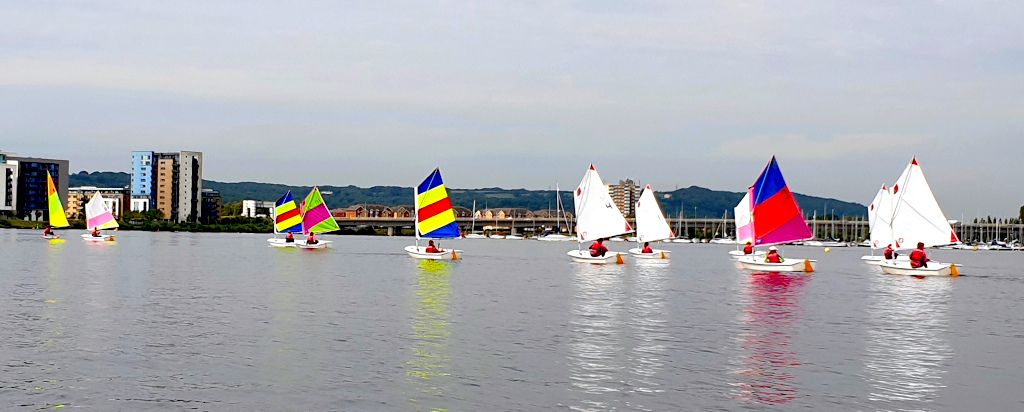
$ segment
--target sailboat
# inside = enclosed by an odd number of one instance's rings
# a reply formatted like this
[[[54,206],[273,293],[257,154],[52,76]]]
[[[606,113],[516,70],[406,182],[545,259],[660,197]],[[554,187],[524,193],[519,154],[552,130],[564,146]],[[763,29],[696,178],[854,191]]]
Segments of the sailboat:
[[[723,215],[723,219],[721,223],[721,237],[717,237],[709,241],[709,243],[718,244],[735,244],[738,242],[736,240],[729,237],[727,229],[727,219],[728,213],[726,210]],[[717,236],[719,232],[716,227],[715,234]]]
[[[302,233],[307,235],[312,234],[320,234],[340,230],[336,220],[331,216],[329,208],[325,204],[317,185],[315,186],[303,201],[302,224]],[[326,240],[319,240],[315,243],[310,244],[305,240],[297,241],[298,247],[302,249],[319,249],[328,248],[332,241]]]
[[[428,247],[419,245],[420,238],[436,239],[459,238],[461,234],[452,205],[438,167],[421,184],[414,188],[416,244],[405,247],[406,252],[412,257],[419,259],[444,260],[458,260],[463,251],[450,249],[437,252],[427,252]]]
[[[634,257],[642,259],[670,259],[670,250],[652,249],[652,253],[643,253],[640,244],[646,242],[654,242],[672,238],[676,236],[671,229],[658,202],[651,186],[647,185],[641,194],[635,206],[637,248],[629,249],[629,253]]]
[[[622,215],[609,195],[607,187],[601,179],[595,167],[591,165],[574,194],[576,218],[576,227],[578,242],[578,249],[567,252],[573,261],[583,263],[624,263],[623,255],[618,252],[608,252],[603,256],[591,256],[589,250],[582,250],[582,242],[593,241],[598,239],[611,237],[634,231]]]
[[[471,232],[463,236],[468,239],[484,239],[488,237],[483,234],[475,232],[476,208],[476,199],[473,202],[473,214],[472,219]]]
[[[869,226],[869,241],[872,251],[872,255],[866,256],[862,256],[862,260],[869,264],[879,264],[884,260],[884,256],[878,256],[874,255],[874,250],[887,247],[892,241],[892,230],[891,226],[892,210],[892,194],[889,187],[883,184],[869,206],[868,214]]]
[[[555,233],[547,233],[537,238],[537,240],[544,241],[569,241],[574,240],[572,236],[561,234],[561,225],[562,219],[564,216],[566,228],[571,235],[571,230],[569,221],[564,209],[560,194],[558,183],[556,181],[556,216]]]
[[[734,216],[737,238],[737,245],[745,246],[749,241],[752,245],[755,241],[754,236],[754,232],[752,196],[752,189],[748,188],[747,192],[734,209]],[[743,250],[738,249],[729,252],[731,256],[737,259],[746,255]],[[764,251],[756,250],[751,254],[755,257],[763,257]]]
[[[811,239],[813,235],[805,220],[799,207],[784,179],[774,156],[749,191],[752,201],[753,238],[755,246],[767,246]],[[785,259],[780,263],[771,263],[760,257],[746,256],[737,259],[744,269],[771,272],[814,272],[817,261],[808,259]]]
[[[111,229],[120,227],[103,199],[101,195],[97,190],[87,203],[85,207],[87,225],[87,229],[91,228],[99,230],[106,229]],[[84,241],[98,242],[113,241],[115,240],[113,235],[103,235],[102,233],[98,236],[94,236],[90,233],[81,235]]]
[[[915,157],[892,187],[892,212],[890,223],[892,243],[896,249],[905,249],[914,248],[918,242],[924,243],[925,247],[929,247],[960,243],[959,238],[947,220],[927,182],[917,159]],[[926,267],[912,268],[909,261],[881,261],[880,266],[884,273],[891,274],[921,276],[959,276],[956,265],[948,263],[928,262]]]
[[[275,214],[274,231],[275,237],[267,240],[271,246],[278,247],[293,247],[297,249],[298,245],[295,241],[289,242],[285,239],[276,238],[278,233],[303,233],[302,225],[303,217],[300,210],[296,203],[290,190],[285,194],[275,204]]]
[[[69,224],[64,210],[51,175],[47,171],[47,185],[48,197],[49,219],[49,226],[55,228],[69,227]],[[51,234],[43,234],[44,239],[55,239],[60,237],[55,233]]]

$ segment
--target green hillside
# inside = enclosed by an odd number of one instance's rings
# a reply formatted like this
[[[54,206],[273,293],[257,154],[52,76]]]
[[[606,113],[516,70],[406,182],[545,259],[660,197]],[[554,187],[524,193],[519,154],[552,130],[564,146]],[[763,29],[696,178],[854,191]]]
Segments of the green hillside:
[[[744,195],[739,192],[717,191],[695,186],[659,194],[659,200],[666,214],[673,217],[678,216],[681,206],[686,217],[721,217],[726,211],[731,218],[733,208]],[[555,208],[555,192],[551,190],[504,189],[498,188],[465,189],[449,188],[451,198],[454,205],[471,208],[475,199],[477,208],[523,207],[532,210]],[[378,186],[363,188],[350,186],[320,186],[326,204],[333,208],[340,208],[360,204],[381,204],[389,206],[412,205],[412,187]],[[204,188],[218,190],[227,204],[249,199],[274,201],[290,189],[297,199],[302,199],[312,187],[250,182],[230,183],[204,180]],[[860,204],[799,194],[795,194],[796,200],[809,218],[816,209],[819,217],[824,216],[827,208],[838,216],[855,216],[866,217],[866,207]],[[126,187],[129,183],[130,175],[122,172],[82,172],[70,175],[70,186]],[[562,191],[560,195],[566,208],[572,213],[573,208],[572,191]]]

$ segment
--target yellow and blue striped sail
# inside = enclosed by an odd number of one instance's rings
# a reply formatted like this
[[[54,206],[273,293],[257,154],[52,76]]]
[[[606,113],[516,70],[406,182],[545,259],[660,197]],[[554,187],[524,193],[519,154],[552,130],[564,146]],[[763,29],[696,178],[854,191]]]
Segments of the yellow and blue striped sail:
[[[283,233],[300,233],[304,230],[302,224],[303,218],[290,190],[286,194],[275,203],[275,225],[278,232]]]
[[[417,229],[419,237],[426,238],[459,238],[461,234],[454,211],[440,173],[436,168],[415,190],[415,194],[417,213]]]

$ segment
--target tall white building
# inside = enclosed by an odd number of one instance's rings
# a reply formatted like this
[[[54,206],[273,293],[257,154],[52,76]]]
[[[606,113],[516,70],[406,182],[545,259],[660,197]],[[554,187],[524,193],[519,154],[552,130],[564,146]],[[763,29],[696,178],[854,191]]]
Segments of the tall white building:
[[[202,216],[202,181],[203,157],[201,152],[187,151],[166,153],[146,151],[134,151],[132,155],[131,197],[130,206],[132,211],[142,211],[157,209],[163,212],[164,218],[175,222],[198,222]]]

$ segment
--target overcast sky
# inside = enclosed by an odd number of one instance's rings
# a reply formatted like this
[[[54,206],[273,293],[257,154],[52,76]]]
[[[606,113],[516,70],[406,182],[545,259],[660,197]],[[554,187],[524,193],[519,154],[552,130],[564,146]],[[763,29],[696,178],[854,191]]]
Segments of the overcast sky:
[[[1016,216],[1024,197],[1024,1],[750,1],[341,2],[337,1],[0,1],[0,149],[30,156],[70,159],[72,170],[129,171],[131,150],[204,151],[204,178],[221,181],[257,181],[304,185],[415,185],[439,165],[449,187],[561,188],[574,188],[592,162],[607,182],[630,177],[664,191],[692,185],[740,192],[752,183],[774,153],[793,191],[868,204],[882,183],[892,183],[916,154],[947,217]]]

